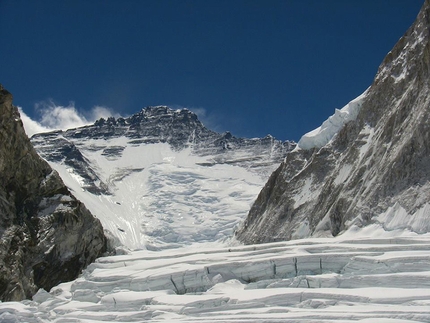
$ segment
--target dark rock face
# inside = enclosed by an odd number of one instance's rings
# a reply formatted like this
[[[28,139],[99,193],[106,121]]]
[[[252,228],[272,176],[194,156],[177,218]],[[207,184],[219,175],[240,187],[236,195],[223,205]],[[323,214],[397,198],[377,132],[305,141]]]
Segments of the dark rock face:
[[[49,289],[62,282],[76,278],[82,269],[90,263],[105,250],[106,240],[100,223],[84,206],[71,195],[56,172],[51,169],[48,164],[39,157],[25,134],[18,111],[12,104],[12,95],[0,85],[0,239],[0,297],[2,301],[20,300],[31,297],[39,288]]]
[[[387,229],[404,228],[420,233],[430,231],[428,216],[424,214],[430,200],[430,40],[430,1],[426,1],[415,22],[386,57],[380,67],[373,83],[361,100],[361,108],[356,119],[346,124],[329,143],[321,148],[297,149],[287,155],[286,159],[271,177],[252,207],[246,220],[236,234],[238,239],[246,243],[259,243],[330,234],[334,236],[353,225],[362,226],[377,222]],[[378,216],[386,212],[393,218],[385,218],[384,223],[378,222]],[[394,210],[401,210],[404,214],[401,218],[394,218]]]

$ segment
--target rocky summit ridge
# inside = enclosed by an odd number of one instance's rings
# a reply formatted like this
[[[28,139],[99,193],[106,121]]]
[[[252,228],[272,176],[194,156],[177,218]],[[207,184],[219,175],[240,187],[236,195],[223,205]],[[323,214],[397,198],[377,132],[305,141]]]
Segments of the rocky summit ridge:
[[[101,150],[103,155],[109,159],[116,159],[120,157],[126,145],[141,145],[161,143],[167,143],[173,150],[178,151],[188,148],[192,149],[192,154],[203,156],[212,156],[211,160],[203,165],[208,166],[226,163],[250,168],[265,178],[273,171],[273,165],[279,164],[290,150],[295,148],[296,144],[292,141],[280,141],[269,135],[263,138],[240,138],[233,136],[230,132],[218,133],[209,129],[202,124],[195,113],[185,108],[175,110],[165,106],[145,107],[136,114],[126,118],[101,118],[92,125],[67,130],[36,134],[32,137],[31,141],[40,155],[48,161],[53,162],[61,161],[69,165],[86,180],[86,189],[93,193],[109,193],[107,187],[88,166],[80,151],[80,147],[85,148],[85,140],[104,140],[106,145],[91,146],[93,150]],[[123,145],[114,146],[107,144],[107,141],[117,138],[125,138]]]
[[[371,86],[352,105],[357,113],[352,119],[344,118],[344,124],[331,138],[324,138],[324,126],[304,136],[295,150],[287,155],[286,159],[272,175],[252,207],[245,221],[236,233],[236,237],[241,241],[249,244],[325,235],[335,236],[346,230],[372,225],[380,225],[386,230],[408,230],[418,233],[430,232],[430,1],[426,0],[415,22],[384,59]],[[347,112],[347,108],[337,112],[338,117]]]
[[[0,299],[3,301],[29,299],[40,287],[48,290],[61,282],[75,279],[82,270],[106,249],[106,241],[101,224],[69,191],[55,171],[43,160],[38,156],[25,133],[17,108],[12,105],[12,95],[0,85],[0,249]]]

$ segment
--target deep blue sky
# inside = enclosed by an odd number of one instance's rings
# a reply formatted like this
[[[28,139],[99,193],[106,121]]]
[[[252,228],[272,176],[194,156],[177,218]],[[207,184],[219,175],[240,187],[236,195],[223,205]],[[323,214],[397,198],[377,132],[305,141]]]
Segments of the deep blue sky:
[[[269,133],[277,138],[298,140],[302,134],[320,125],[336,108],[340,108],[360,94],[370,85],[383,58],[414,21],[424,0],[229,0],[149,0],[145,1],[77,0],[50,1],[0,0],[0,81],[14,96],[14,103],[22,107],[27,114],[35,118],[35,103],[51,99],[60,105],[67,105],[72,100],[81,112],[97,105],[106,106],[125,116],[130,115],[149,105],[170,105],[206,110],[205,123],[214,130],[222,131],[229,130],[236,136],[261,137]]]

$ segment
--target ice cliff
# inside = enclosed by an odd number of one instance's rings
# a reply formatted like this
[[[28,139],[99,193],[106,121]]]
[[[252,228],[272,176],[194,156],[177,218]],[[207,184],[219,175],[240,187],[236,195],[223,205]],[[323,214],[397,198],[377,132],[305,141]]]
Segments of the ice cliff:
[[[331,117],[319,128],[303,136],[295,150],[287,155],[286,159],[271,176],[252,207],[246,219],[236,233],[238,240],[247,243],[258,243],[323,235],[336,236],[344,230],[355,226],[360,227],[377,222],[387,230],[407,229],[419,233],[430,232],[430,216],[429,212],[430,194],[430,89],[429,85],[430,51],[430,1],[426,0],[415,22],[384,59],[371,86],[358,98]]]

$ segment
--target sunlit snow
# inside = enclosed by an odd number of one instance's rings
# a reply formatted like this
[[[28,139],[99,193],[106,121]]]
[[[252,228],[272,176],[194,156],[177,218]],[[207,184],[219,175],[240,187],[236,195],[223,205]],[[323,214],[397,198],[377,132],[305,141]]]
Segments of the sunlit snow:
[[[250,207],[264,184],[265,178],[248,169],[227,163],[213,163],[210,156],[199,156],[193,153],[190,147],[175,152],[168,143],[144,144],[131,144],[126,137],[107,139],[88,139],[83,143],[75,142],[84,156],[89,162],[101,180],[106,183],[111,194],[93,195],[84,190],[84,180],[67,165],[63,163],[50,163],[52,167],[58,171],[63,180],[77,198],[84,202],[88,209],[100,219],[104,228],[109,230],[120,239],[121,243],[131,249],[176,247],[196,242],[203,242],[227,239],[232,236],[234,229],[246,215]],[[105,150],[97,147],[121,147],[122,152],[113,156],[103,155]],[[234,158],[241,159],[240,153]]]
[[[339,131],[346,123],[350,121],[355,120],[361,107],[362,100],[366,97],[367,90],[355,99],[350,102],[344,107],[341,109],[336,109],[334,114],[324,121],[321,126],[309,132],[302,136],[298,143],[297,149],[303,149],[320,148],[327,144]]]
[[[49,294],[41,289],[31,301],[0,303],[0,322],[87,322],[91,323],[106,322],[352,322],[430,322],[430,236],[401,232],[386,232],[377,224],[364,229],[354,229],[337,238],[325,239],[307,239],[288,242],[246,246],[228,246],[220,244],[199,244],[181,248],[158,251],[140,250],[126,255],[101,258],[87,268],[78,280],[54,287]]]

